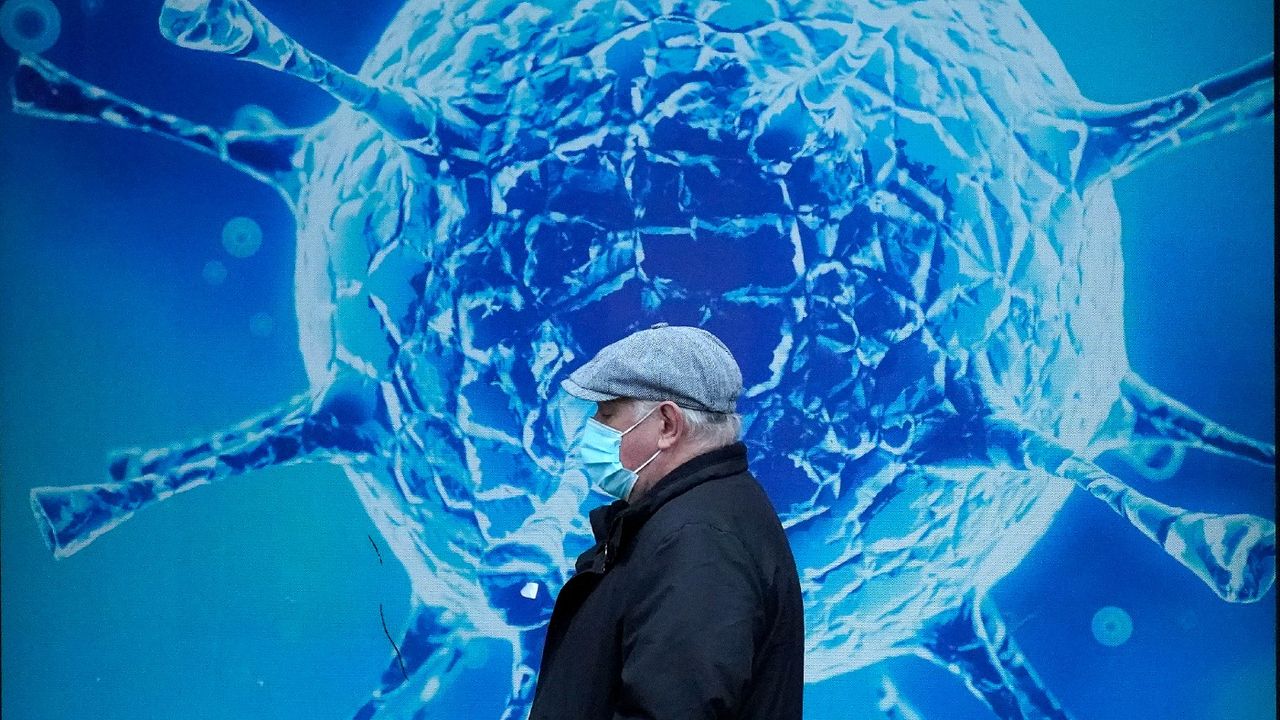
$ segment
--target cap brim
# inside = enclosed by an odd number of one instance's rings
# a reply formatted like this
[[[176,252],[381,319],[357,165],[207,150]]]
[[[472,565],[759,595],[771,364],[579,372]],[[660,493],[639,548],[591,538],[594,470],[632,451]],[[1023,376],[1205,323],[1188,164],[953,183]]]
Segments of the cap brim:
[[[582,399],[594,402],[602,402],[619,399],[620,396],[604,393],[584,387],[575,382],[570,378],[566,378],[561,382],[561,386],[565,391],[574,396]]]

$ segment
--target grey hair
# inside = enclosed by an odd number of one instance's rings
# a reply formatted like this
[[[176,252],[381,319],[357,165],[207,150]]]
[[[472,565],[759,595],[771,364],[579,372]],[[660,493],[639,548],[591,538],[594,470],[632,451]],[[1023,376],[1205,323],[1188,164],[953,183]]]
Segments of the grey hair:
[[[680,407],[689,429],[689,439],[709,449],[714,449],[732,444],[740,439],[742,426],[741,417],[738,413],[724,413],[710,412]],[[664,401],[634,400],[636,418],[642,417]]]

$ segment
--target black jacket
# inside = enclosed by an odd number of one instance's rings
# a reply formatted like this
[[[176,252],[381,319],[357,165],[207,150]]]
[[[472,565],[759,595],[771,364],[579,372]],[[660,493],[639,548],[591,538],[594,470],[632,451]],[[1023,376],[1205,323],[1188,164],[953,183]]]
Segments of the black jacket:
[[[748,469],[745,445],[737,443],[697,456],[673,470],[631,506],[621,500],[589,512],[596,545],[578,558],[575,573],[561,589],[550,620],[530,720],[696,720],[705,719],[800,720],[802,712],[804,629],[802,600],[796,567],[787,538],[768,497]]]

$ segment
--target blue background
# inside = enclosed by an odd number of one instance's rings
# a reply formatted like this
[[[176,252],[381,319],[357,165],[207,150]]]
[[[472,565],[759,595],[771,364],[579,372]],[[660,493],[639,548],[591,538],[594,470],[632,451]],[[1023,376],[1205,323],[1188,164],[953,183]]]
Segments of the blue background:
[[[3,714],[4,718],[346,717],[367,697],[389,657],[378,605],[394,632],[408,616],[409,583],[398,564],[380,565],[367,536],[378,536],[339,469],[322,466],[277,468],[202,489],[148,510],[71,559],[55,562],[44,547],[26,501],[30,487],[98,482],[107,452],[123,446],[152,447],[218,430],[306,388],[292,308],[293,220],[273,192],[212,159],[154,138],[98,126],[41,121],[0,110],[0,488],[3,504]],[[1078,718],[1275,718],[1275,593],[1253,606],[1229,606],[1099,503],[1076,494],[1026,561],[993,590],[1013,635],[1066,709]],[[1268,123],[1159,157],[1115,185],[1125,235],[1127,349],[1135,372],[1199,411],[1255,438],[1274,439],[1273,126]],[[1134,101],[1180,89],[1265,54],[1274,47],[1272,6],[1257,0],[1191,3],[1148,0],[1063,2],[1024,2],[1087,97],[1104,102]],[[317,88],[248,65],[173,47],[156,32],[157,1],[78,3],[62,1],[62,36],[45,56],[91,82],[154,108],[222,125],[245,102],[267,106],[291,127],[315,123],[335,105]],[[885,673],[926,719],[992,717],[953,677],[921,660],[899,658],[807,689],[808,718],[875,717],[875,689]],[[1193,509],[1274,516],[1274,477],[1269,469],[1191,452],[1179,474],[1164,482],[1134,481],[1156,499]],[[281,27],[344,68],[356,68],[399,4],[382,0],[358,3],[261,1],[256,4]],[[262,249],[248,259],[233,258],[221,247],[221,227],[237,214],[255,219],[265,232]],[[1112,604],[1133,617],[1134,636],[1119,648],[1102,646],[1089,631],[1094,612]],[[211,286],[200,274],[212,258],[228,267],[226,282]],[[268,337],[251,334],[249,318],[265,311],[275,322]],[[17,57],[5,47],[0,73],[10,75]],[[1126,479],[1134,473],[1102,463]]]

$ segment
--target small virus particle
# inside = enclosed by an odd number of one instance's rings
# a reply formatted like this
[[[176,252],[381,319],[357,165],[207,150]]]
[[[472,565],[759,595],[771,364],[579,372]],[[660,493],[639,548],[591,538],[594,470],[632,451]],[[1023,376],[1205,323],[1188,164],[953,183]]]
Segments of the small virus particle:
[[[12,48],[20,53],[39,54],[50,48],[58,39],[61,27],[61,19],[59,11],[50,0],[9,0],[0,9],[0,36]]]
[[[102,8],[105,0],[81,0],[80,6],[82,13],[89,16],[96,15]]]
[[[202,277],[208,284],[214,286],[221,285],[226,279],[228,272],[226,265],[222,262],[215,259],[205,263],[202,270]]]
[[[1104,606],[1095,613],[1092,620],[1092,632],[1096,640],[1101,644],[1108,647],[1117,647],[1126,643],[1131,637],[1133,630],[1133,624],[1131,616],[1123,609],[1113,606]]]
[[[255,254],[261,246],[262,240],[262,230],[256,221],[246,217],[240,216],[233,218],[226,223],[222,230],[222,243],[226,251],[233,256],[239,258],[246,258]]]
[[[268,337],[272,334],[274,327],[274,321],[270,314],[263,312],[259,312],[252,316],[249,322],[250,333],[254,336],[264,338]]]

